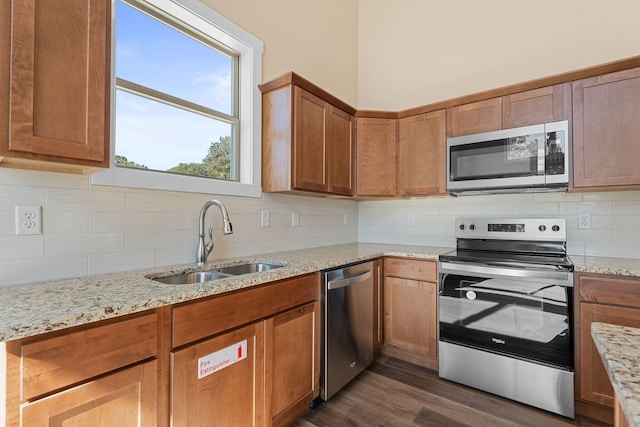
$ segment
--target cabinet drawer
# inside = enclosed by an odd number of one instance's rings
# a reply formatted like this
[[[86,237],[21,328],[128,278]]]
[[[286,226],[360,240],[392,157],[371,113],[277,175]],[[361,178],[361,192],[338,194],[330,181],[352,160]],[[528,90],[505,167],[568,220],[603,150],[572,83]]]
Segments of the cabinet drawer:
[[[413,260],[397,258],[385,258],[384,263],[384,275],[404,278],[422,281],[437,282],[437,267],[436,262],[428,260]]]
[[[173,309],[173,326],[172,337],[173,347],[177,347],[269,316],[288,309],[320,298],[320,278],[319,273],[307,275],[229,294],[225,294],[194,303],[188,303]]]
[[[588,275],[578,274],[579,295],[580,301],[585,301],[608,304],[636,307],[640,307],[640,280],[628,277],[623,279],[619,276],[593,275]]]
[[[25,341],[21,346],[21,401],[26,401],[43,394],[99,375],[157,355],[157,314],[153,312],[148,314],[113,323],[95,327],[85,327],[81,330],[35,341]]]

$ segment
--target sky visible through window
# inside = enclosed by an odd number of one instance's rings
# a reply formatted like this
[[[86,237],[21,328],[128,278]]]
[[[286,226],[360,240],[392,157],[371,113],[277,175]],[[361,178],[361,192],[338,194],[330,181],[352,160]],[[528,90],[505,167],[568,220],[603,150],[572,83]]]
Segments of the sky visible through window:
[[[119,1],[116,5],[116,43],[115,64],[117,77],[224,113],[232,115],[232,103],[231,82],[233,70],[233,62],[231,58]],[[212,142],[219,142],[220,138],[231,135],[231,125],[208,117],[118,90],[116,96],[116,154],[155,170],[166,170],[182,163],[199,163],[205,157]]]

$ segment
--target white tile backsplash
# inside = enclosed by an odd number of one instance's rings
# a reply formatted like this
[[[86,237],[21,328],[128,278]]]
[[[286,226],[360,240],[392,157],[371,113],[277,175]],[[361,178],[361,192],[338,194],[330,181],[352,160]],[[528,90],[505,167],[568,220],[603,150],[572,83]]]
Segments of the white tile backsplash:
[[[272,194],[264,194],[262,199],[96,186],[91,186],[87,176],[4,169],[0,169],[0,286],[28,282],[194,262],[197,242],[199,211],[206,200],[218,198],[227,206],[234,228],[234,235],[222,236],[220,212],[214,205],[208,210],[205,227],[213,226],[215,247],[208,260],[253,255],[263,253],[356,242],[358,238],[358,207],[355,201]],[[35,236],[14,236],[14,205],[27,203],[43,205],[44,234]],[[272,213],[272,227],[260,228],[260,212],[264,208]],[[294,211],[299,213],[300,227],[291,227],[291,215]],[[350,218],[348,227],[343,225],[344,213]]]
[[[411,201],[411,212],[416,215],[416,225],[422,216],[423,226],[406,227],[407,201],[367,201],[358,204],[359,220],[359,241],[375,243],[423,244],[433,246],[455,246],[454,222],[456,218],[477,216],[516,217],[560,217],[566,219],[568,232],[568,250],[569,254],[640,258],[640,245],[632,245],[640,236],[640,191],[625,191],[621,192],[575,193],[554,193],[453,197],[416,199]],[[592,228],[587,230],[577,229],[577,215],[584,212],[592,214]]]
[[[216,206],[208,210],[206,227],[213,226],[215,247],[209,260],[356,242],[455,246],[454,222],[457,217],[489,216],[510,217],[562,217],[567,219],[569,254],[640,258],[640,191],[582,193],[565,193],[448,197],[354,202],[350,200],[271,194],[265,194],[260,198],[250,198],[92,186],[87,176],[7,169],[0,169],[0,286],[116,271],[194,262],[197,242],[198,216],[204,201],[217,197],[228,207],[235,234],[222,236],[220,214]],[[14,205],[27,203],[43,205],[44,235],[14,236]],[[592,230],[577,229],[577,213],[592,213]],[[271,227],[260,227],[260,210],[271,211]],[[299,213],[299,227],[291,227],[291,212]],[[414,215],[416,225],[408,226],[408,214]],[[344,225],[344,214],[348,216],[348,224]]]

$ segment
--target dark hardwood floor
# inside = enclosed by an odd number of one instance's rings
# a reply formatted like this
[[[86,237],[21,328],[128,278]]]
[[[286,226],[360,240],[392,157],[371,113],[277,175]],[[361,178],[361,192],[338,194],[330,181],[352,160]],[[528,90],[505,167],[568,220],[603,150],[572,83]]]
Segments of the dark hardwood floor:
[[[394,358],[381,355],[370,367],[331,399],[322,404],[295,423],[295,427],[385,426],[445,426],[452,427],[471,426],[504,427],[508,426],[563,427],[569,426],[600,427],[609,425],[579,416],[573,420],[451,382],[440,379],[435,371]]]

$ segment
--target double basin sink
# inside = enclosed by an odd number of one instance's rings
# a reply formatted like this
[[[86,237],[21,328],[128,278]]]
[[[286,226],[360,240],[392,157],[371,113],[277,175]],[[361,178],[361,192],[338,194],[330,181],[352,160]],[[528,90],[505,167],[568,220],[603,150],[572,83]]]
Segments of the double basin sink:
[[[266,271],[282,267],[282,265],[263,262],[254,262],[234,265],[223,267],[218,267],[214,269],[203,271],[187,272],[179,274],[167,276],[159,276],[157,275],[147,276],[147,278],[166,284],[191,284],[202,283],[219,279],[253,273]]]

